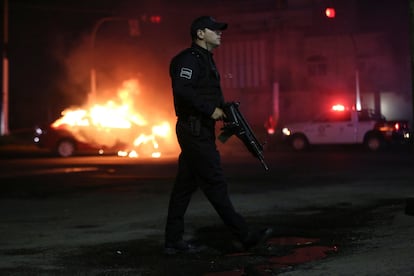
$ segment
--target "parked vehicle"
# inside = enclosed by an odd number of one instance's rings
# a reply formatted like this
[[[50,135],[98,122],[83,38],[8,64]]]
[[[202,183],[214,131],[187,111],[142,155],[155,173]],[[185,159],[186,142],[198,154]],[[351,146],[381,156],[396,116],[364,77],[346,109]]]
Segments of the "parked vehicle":
[[[55,128],[50,125],[42,127],[35,127],[34,141],[36,145],[40,148],[47,149],[51,150],[53,153],[61,157],[67,157],[80,154],[91,154],[95,155],[112,154],[116,154],[120,150],[125,150],[124,145],[120,143],[110,147],[86,141],[82,141],[78,138],[70,131],[63,127]]]
[[[315,119],[307,122],[302,122],[289,124],[282,127],[282,136],[284,141],[288,142],[291,147],[295,150],[300,151],[307,149],[312,145],[333,144],[361,144],[371,151],[376,151],[388,144],[408,144],[411,140],[409,125],[407,120],[399,120],[387,121],[385,117],[379,114],[375,114],[370,110],[358,110],[338,108],[322,114]]]

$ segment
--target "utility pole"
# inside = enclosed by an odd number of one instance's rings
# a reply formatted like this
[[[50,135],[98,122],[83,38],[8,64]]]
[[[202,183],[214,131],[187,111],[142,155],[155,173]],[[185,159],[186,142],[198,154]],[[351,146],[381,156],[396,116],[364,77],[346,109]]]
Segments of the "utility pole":
[[[355,38],[353,33],[350,34],[351,38],[353,47],[354,54],[355,72],[355,86],[356,106],[356,110],[360,111],[362,108],[361,104],[360,87],[359,73],[358,56],[358,49],[356,43]],[[375,109],[378,111],[380,111],[376,109],[378,108]]]
[[[409,4],[410,24],[409,28],[410,38],[410,44],[411,70],[411,80],[412,100],[412,125],[414,125],[414,34],[413,35],[414,27],[414,0],[409,0]],[[410,127],[414,128],[414,126]]]
[[[3,67],[2,90],[2,102],[1,115],[0,132],[1,136],[10,134],[9,133],[8,118],[8,103],[9,75],[8,50],[8,0],[3,0],[4,4],[4,16],[3,25],[4,29],[3,34],[3,64],[2,69]]]

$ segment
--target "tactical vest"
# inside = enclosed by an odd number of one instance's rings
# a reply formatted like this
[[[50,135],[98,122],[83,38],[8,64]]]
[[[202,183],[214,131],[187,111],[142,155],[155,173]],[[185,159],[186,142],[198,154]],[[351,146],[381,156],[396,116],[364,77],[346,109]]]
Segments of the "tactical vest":
[[[203,101],[210,103],[215,106],[222,107],[224,100],[220,84],[220,76],[216,68],[214,61],[206,54],[201,52],[194,48],[188,48],[182,52],[179,56],[190,53],[197,58],[200,70],[200,77],[197,81],[197,85],[195,88],[199,94]],[[191,115],[197,115],[194,110],[186,110],[184,113]],[[183,106],[178,108],[182,110]]]

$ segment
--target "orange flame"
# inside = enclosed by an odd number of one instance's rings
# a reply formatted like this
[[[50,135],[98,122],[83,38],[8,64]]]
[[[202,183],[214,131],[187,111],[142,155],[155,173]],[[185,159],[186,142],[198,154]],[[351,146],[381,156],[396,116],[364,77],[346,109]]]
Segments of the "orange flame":
[[[83,108],[68,108],[62,112],[62,117],[52,123],[52,127],[57,128],[63,128],[71,132],[78,140],[92,145],[110,148],[122,144],[124,148],[118,152],[118,156],[138,157],[142,155],[158,158],[162,156],[160,149],[160,141],[165,146],[170,147],[166,151],[171,150],[173,137],[172,136],[170,123],[165,118],[159,123],[151,123],[145,119],[143,115],[135,111],[134,103],[131,97],[135,94],[140,94],[137,80],[129,80],[124,82],[123,87],[117,91],[118,100],[109,100],[104,104],[99,104],[93,103]],[[156,111],[147,111],[148,113],[152,114]]]

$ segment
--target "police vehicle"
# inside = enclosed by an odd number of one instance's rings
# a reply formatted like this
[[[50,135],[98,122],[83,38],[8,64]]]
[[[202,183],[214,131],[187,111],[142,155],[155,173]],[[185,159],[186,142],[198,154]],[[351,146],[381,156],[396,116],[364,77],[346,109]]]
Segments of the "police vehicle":
[[[313,120],[285,125],[281,128],[283,140],[289,144],[295,151],[302,151],[309,148],[311,145],[354,144],[361,144],[371,151],[377,151],[386,145],[391,144],[408,144],[411,140],[408,120],[401,120],[387,121],[383,115],[377,114],[369,110],[362,110],[348,109],[340,105],[336,105],[329,111],[322,114]]]

